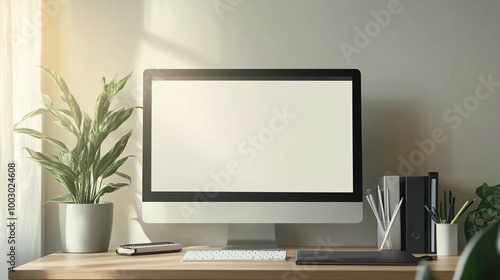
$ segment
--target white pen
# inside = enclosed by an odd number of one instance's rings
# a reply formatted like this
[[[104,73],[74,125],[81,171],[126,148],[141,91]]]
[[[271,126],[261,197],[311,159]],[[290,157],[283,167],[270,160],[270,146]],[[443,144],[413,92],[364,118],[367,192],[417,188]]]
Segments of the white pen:
[[[381,192],[379,185],[377,185],[377,189],[378,195],[379,204],[381,212],[382,219],[384,222],[385,224],[386,219],[385,215],[385,211],[382,199]]]
[[[381,236],[384,236],[386,232],[386,228],[388,225],[387,221],[383,221],[380,219],[380,215],[378,212],[377,207],[374,200],[370,189],[368,189],[366,193],[367,193],[367,198],[374,214],[377,220],[378,230],[379,231]],[[390,238],[388,241],[388,246],[392,248],[392,243]]]
[[[385,224],[386,223],[391,220],[392,217],[390,215],[390,203],[389,192],[387,186],[383,186],[383,190],[384,196],[383,195],[384,201],[384,206],[386,213],[385,212],[386,218]],[[391,247],[392,249],[392,244],[391,239],[390,237],[387,242],[390,249]],[[387,228],[387,223],[386,226]]]
[[[391,220],[385,234],[384,238],[380,247],[380,251],[382,249],[385,244],[386,241],[388,237],[392,226],[395,220],[403,201],[403,198],[401,198],[400,202],[397,204],[395,209]]]
[[[383,187],[384,193],[384,203],[386,212],[386,216],[387,220],[389,220],[391,219],[390,212],[389,195],[388,189],[387,186],[385,186]]]
[[[373,196],[370,189],[369,188],[366,192],[366,194],[368,198],[368,199],[371,203],[372,206],[376,208],[374,209],[377,214],[378,214],[378,210],[377,210],[375,205],[376,205],[374,200],[373,197]]]
[[[383,233],[385,233],[385,230],[381,222],[378,214],[374,204],[373,203],[373,198],[369,196],[371,196],[372,195],[368,193],[366,196],[368,202],[374,214],[377,221],[377,226],[378,224],[379,230]]]

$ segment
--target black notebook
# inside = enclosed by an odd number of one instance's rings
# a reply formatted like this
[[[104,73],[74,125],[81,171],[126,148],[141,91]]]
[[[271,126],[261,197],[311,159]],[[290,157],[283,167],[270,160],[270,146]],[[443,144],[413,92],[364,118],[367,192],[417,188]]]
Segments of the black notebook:
[[[295,262],[299,265],[315,264],[320,265],[322,264],[327,265],[418,265],[419,259],[415,257],[411,253],[404,251],[325,251],[303,250],[297,250]]]

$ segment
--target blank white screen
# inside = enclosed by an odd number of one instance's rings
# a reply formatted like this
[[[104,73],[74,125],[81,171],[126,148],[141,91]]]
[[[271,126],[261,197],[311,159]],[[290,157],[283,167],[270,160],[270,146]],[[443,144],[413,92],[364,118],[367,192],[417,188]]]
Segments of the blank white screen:
[[[352,81],[175,81],[152,81],[152,186],[151,191],[195,191],[212,190],[232,192],[353,192]]]

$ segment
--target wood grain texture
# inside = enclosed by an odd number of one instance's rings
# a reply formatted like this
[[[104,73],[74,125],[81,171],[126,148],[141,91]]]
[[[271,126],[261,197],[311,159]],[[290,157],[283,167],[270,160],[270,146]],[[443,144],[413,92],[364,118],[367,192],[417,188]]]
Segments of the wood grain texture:
[[[119,256],[113,252],[90,254],[77,254],[55,253],[19,267],[9,274],[10,279],[147,279],[266,279],[294,280],[305,279],[309,280],[324,279],[368,279],[372,280],[393,279],[414,279],[417,266],[372,266],[350,265],[295,265],[294,260],[296,248],[288,249],[288,258],[286,262],[207,262],[201,263],[180,261],[184,252],[152,255],[132,256]],[[431,268],[437,279],[451,279],[459,257],[455,256],[442,256],[436,261],[430,262]]]

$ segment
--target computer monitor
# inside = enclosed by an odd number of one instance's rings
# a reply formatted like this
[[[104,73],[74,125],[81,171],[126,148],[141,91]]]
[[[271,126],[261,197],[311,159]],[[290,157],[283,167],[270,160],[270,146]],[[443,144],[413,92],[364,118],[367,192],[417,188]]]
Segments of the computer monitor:
[[[359,223],[362,219],[361,81],[359,70],[350,69],[149,69],[144,71],[143,138],[143,201],[142,218],[148,223],[229,223],[228,245],[275,247],[274,224],[281,223]]]

